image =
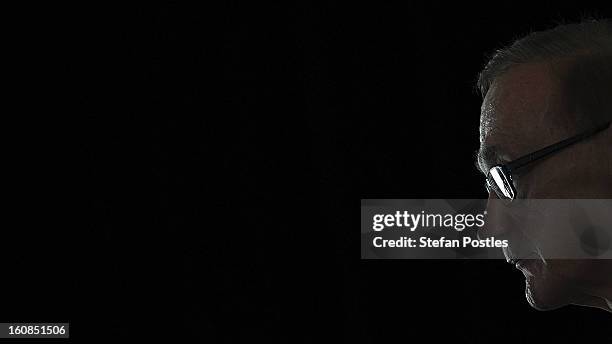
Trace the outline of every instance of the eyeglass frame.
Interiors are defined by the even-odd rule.
[[[512,179],[512,173],[531,163],[544,158],[548,156],[596,134],[608,128],[612,122],[606,123],[579,134],[550,145],[516,159],[508,163],[496,165],[490,168],[487,174],[485,184],[488,192],[490,193],[492,189],[498,198],[512,202],[516,197],[517,192]],[[495,181],[495,176],[506,186],[503,191],[499,187]],[[504,192],[504,190],[508,191],[507,196]]]

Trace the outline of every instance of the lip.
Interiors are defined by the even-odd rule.
[[[507,262],[512,265],[514,265],[517,269],[521,270],[525,268],[528,263],[528,260],[515,258],[517,259],[508,259]]]
[[[532,263],[535,261],[532,259],[517,259],[514,264],[517,269],[523,271],[523,272],[530,271],[530,267],[532,267]]]
[[[515,258],[507,258],[506,260],[509,264],[513,265],[518,269],[527,267],[534,259],[535,257],[534,253],[529,255],[525,257]]]

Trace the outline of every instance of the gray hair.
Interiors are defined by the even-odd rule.
[[[583,114],[588,113],[591,118],[590,122],[594,121],[599,122],[602,116],[606,119],[612,116],[612,21],[608,19],[602,19],[562,25],[545,31],[534,32],[495,52],[478,76],[477,86],[484,98],[494,80],[514,66],[526,63],[563,60],[570,62],[562,78],[566,92],[565,101],[571,112]]]

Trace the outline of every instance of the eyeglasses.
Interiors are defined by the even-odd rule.
[[[516,198],[516,190],[513,183],[512,174],[526,165],[563,149],[608,128],[611,122],[608,122],[600,126],[564,140],[548,146],[519,158],[511,162],[494,166],[489,171],[486,180],[486,187],[489,194],[492,189],[499,198],[510,202]]]

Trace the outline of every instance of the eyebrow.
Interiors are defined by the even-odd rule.
[[[477,169],[482,173],[486,174],[491,167],[498,164],[503,162],[502,154],[502,150],[497,144],[492,146],[484,146],[479,149],[476,153],[474,162]]]

